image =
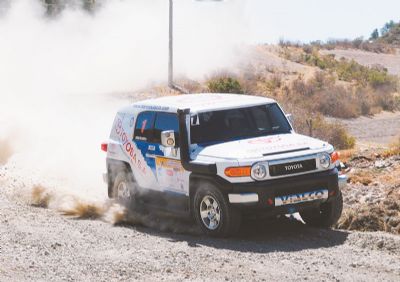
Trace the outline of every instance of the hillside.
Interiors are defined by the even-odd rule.
[[[241,58],[236,69],[222,70],[212,74],[202,81],[194,81],[183,78],[177,79],[177,84],[183,87],[188,92],[215,92],[242,93],[272,97],[282,104],[285,110],[293,114],[295,118],[295,127],[298,132],[311,135],[328,141],[340,149],[354,148],[356,141],[338,119],[356,118],[362,116],[372,116],[383,111],[396,111],[400,109],[399,78],[400,55],[394,54],[365,52],[360,50],[329,50],[313,45],[299,45],[281,44],[280,46],[272,45],[265,45],[251,46],[237,56]],[[346,57],[334,54],[350,54]]]
[[[351,60],[355,60],[356,62],[365,66],[371,67],[380,66],[387,69],[389,74],[400,75],[400,52],[397,48],[395,54],[386,54],[382,53],[368,52],[363,50],[355,49],[335,49],[333,50],[320,50],[321,54],[333,54],[337,59],[344,58]]]

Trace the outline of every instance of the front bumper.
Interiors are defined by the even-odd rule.
[[[274,210],[277,213],[290,213],[298,211],[305,208],[318,205],[325,201],[329,201],[339,193],[339,181],[337,168],[332,170],[321,172],[277,179],[257,182],[245,183],[232,183],[226,184],[225,188],[227,192],[230,203],[246,212],[257,211],[257,210],[265,212]],[[328,192],[328,199],[324,199],[276,207],[275,204],[275,198],[277,197],[313,191],[327,188]],[[346,182],[345,176],[340,178],[341,184]]]

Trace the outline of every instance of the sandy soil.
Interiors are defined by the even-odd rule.
[[[354,50],[350,49],[346,50],[336,49],[338,50],[321,50],[321,54],[334,54],[338,60],[342,57],[349,59],[353,59],[360,64],[368,66],[379,65],[383,66],[388,69],[388,72],[395,75],[400,75],[400,57],[399,53],[395,54],[381,54],[359,50]]]

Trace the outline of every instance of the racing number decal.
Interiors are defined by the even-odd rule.
[[[143,120],[141,128],[141,134],[143,134],[145,130],[147,122],[147,119]]]

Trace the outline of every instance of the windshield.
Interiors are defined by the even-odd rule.
[[[282,111],[276,103],[264,105],[242,108],[217,111],[207,112],[201,113],[191,118],[191,144],[209,144],[255,137],[270,135],[275,134],[290,133],[291,127]]]

